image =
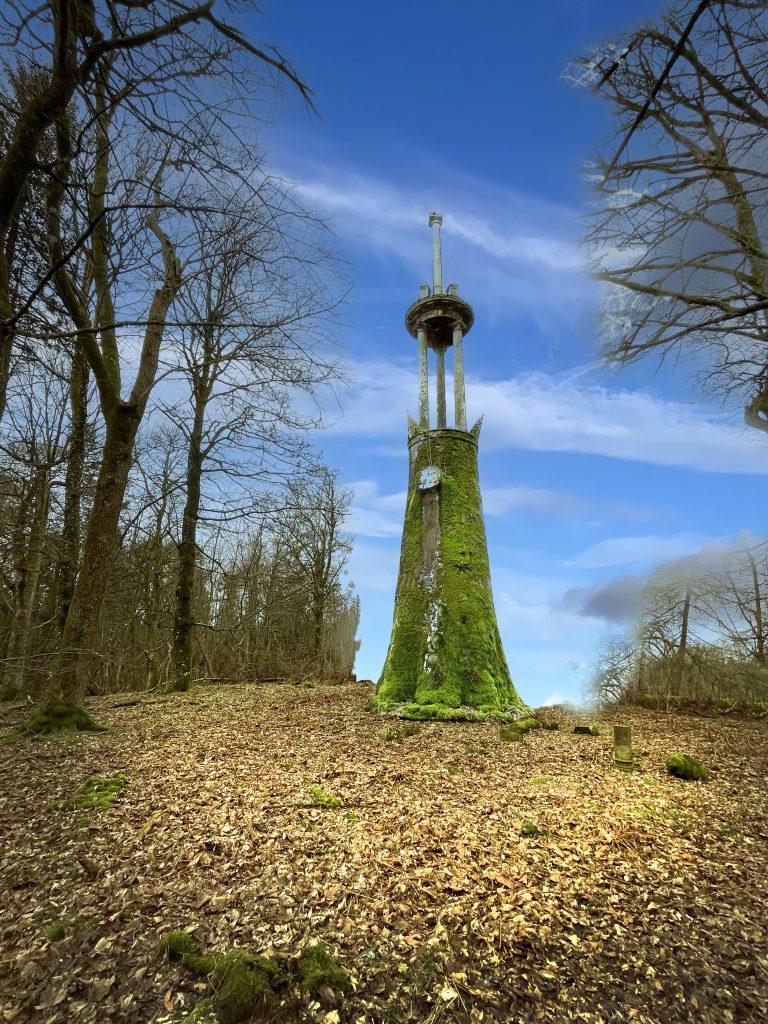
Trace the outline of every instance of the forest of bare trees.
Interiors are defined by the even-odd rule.
[[[695,557],[680,558],[657,567],[644,582],[633,632],[629,636],[610,639],[602,648],[592,683],[593,692],[602,701],[613,702],[668,704],[685,700],[729,706],[753,706],[768,713],[768,543],[752,540],[732,550],[714,549]]]
[[[198,678],[264,678],[309,672],[349,676],[354,658],[358,605],[347,578],[349,494],[307,440],[321,424],[321,397],[344,380],[332,334],[344,287],[343,268],[323,221],[301,203],[292,185],[270,171],[258,140],[260,110],[282,86],[299,93],[310,106],[309,89],[278,52],[247,39],[230,19],[247,5],[208,1],[54,0],[35,5],[13,0],[0,15],[3,78],[0,87],[0,650],[3,690],[74,704],[87,692],[160,686],[183,690]]]

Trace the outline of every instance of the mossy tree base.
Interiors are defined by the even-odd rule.
[[[412,428],[409,442],[410,472],[393,627],[389,649],[376,694],[376,708],[411,720],[478,721],[490,715],[513,719],[526,710],[513,685],[500,640],[493,602],[477,465],[477,427],[470,432],[452,429],[422,430]],[[429,465],[441,470],[438,496],[419,490],[419,475]]]
[[[86,710],[77,705],[65,702],[53,702],[45,705],[32,714],[17,730],[7,736],[8,742],[65,732],[96,732],[107,731],[107,727],[97,724]]]

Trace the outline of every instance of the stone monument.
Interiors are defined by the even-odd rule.
[[[453,283],[443,289],[440,229],[442,216],[434,212],[428,220],[433,232],[433,285],[421,284],[419,299],[408,309],[404,323],[419,347],[419,422],[408,417],[409,479],[392,633],[385,663],[376,691],[376,707],[407,719],[478,720],[488,715],[516,718],[524,707],[512,683],[500,639],[492,595],[477,462],[481,418],[467,431],[462,344],[474,321],[474,312]],[[453,348],[455,427],[446,426],[445,354]],[[436,368],[436,428],[429,426],[428,350],[434,351]]]

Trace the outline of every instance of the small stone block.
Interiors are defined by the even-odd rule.
[[[594,726],[578,726],[574,727],[574,734],[587,735],[599,735],[599,729]]]
[[[631,727],[625,726],[614,726],[614,765],[618,768],[625,771],[634,771],[634,764],[631,741]]]

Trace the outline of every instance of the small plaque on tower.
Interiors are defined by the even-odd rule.
[[[418,485],[419,489],[422,493],[428,491],[436,489],[439,487],[441,479],[441,472],[439,468],[430,465],[420,471]]]

